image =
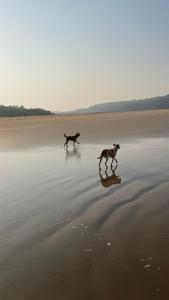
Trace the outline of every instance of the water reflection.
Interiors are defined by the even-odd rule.
[[[121,177],[115,174],[116,168],[117,170],[117,164],[116,166],[113,170],[113,168],[111,168],[111,173],[109,176],[107,168],[105,171],[105,175],[104,177],[101,173],[101,172],[100,170],[99,174],[101,180],[101,184],[103,185],[103,187],[107,188],[111,186],[116,184],[120,184],[121,182]]]
[[[67,146],[65,149],[65,160],[68,160],[75,157],[76,158],[80,159],[81,157],[81,153],[79,149],[79,146],[77,146],[73,145],[73,149],[69,150],[69,149]]]

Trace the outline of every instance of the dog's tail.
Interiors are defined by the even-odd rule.
[[[102,158],[101,157],[101,156],[97,158],[98,159]]]
[[[64,137],[66,137],[66,134],[64,134]]]

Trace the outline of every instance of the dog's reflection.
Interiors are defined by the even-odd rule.
[[[117,164],[116,166],[113,170],[113,168],[111,168],[111,175],[109,175],[107,169],[105,171],[105,176],[102,176],[101,172],[100,170],[99,174],[101,180],[101,184],[103,185],[103,187],[107,188],[113,185],[120,184],[121,182],[121,177],[116,175],[115,172],[116,168],[117,170]]]
[[[79,159],[81,158],[81,154],[79,149],[80,148],[74,145],[73,148],[74,149],[69,150],[67,146],[65,149],[65,160],[68,160],[75,157]]]

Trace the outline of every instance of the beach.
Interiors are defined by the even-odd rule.
[[[169,264],[168,252],[169,248],[169,206],[168,202],[169,186],[169,140],[168,136],[169,124],[169,110],[158,110],[153,111],[118,113],[106,113],[82,115],[67,115],[40,117],[0,118],[0,173],[1,177],[0,188],[1,193],[0,208],[0,299],[9,300],[56,300],[93,299],[100,300],[104,299],[133,300],[167,299],[169,292],[168,280]],[[97,158],[104,148],[111,148],[114,143],[120,143],[120,148],[117,154],[118,165],[114,164],[112,171],[109,160],[107,171],[103,162],[101,171],[99,171]],[[75,134],[78,130],[81,135],[79,139],[80,145],[74,146],[70,143],[69,148],[64,148],[64,134]]]
[[[0,150],[4,151],[12,149],[20,149],[34,147],[54,145],[60,145],[64,143],[63,133],[74,134],[79,130],[81,134],[81,141],[84,143],[103,143],[110,144],[117,141],[119,142],[128,138],[153,137],[165,136],[168,135],[169,127],[169,110],[156,110],[152,111],[133,112],[115,113],[82,114],[76,115],[65,115],[38,117],[0,118]]]

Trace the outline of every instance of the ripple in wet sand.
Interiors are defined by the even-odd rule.
[[[17,299],[70,299],[133,299],[141,300],[158,299],[166,299],[169,292],[167,276],[169,269],[168,265],[169,236],[168,232],[169,222],[169,207],[168,203],[169,185],[169,167],[167,163],[169,159],[168,147],[169,143],[168,139],[148,139],[122,144],[119,153],[119,166],[113,171],[104,169],[99,173],[97,157],[103,145],[82,145],[77,148],[70,147],[66,150],[61,147],[41,149],[36,151],[1,154],[1,166],[0,235],[1,248],[0,253],[1,272],[0,277],[0,297],[6,300]]]

